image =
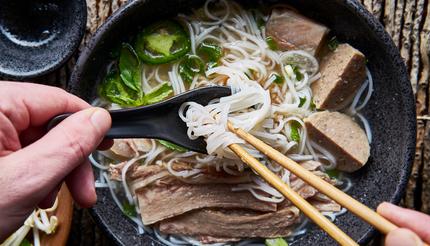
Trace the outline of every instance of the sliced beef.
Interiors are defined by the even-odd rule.
[[[145,225],[152,224],[164,219],[173,217],[195,209],[206,208],[210,207],[215,208],[236,208],[249,209],[262,212],[269,212],[276,211],[276,204],[264,202],[257,199],[248,191],[238,192],[233,192],[232,188],[237,184],[204,183],[192,184],[186,183],[170,174],[165,167],[151,165],[153,166],[140,166],[129,176],[135,179],[131,183],[131,187],[138,199],[142,220]]]
[[[327,202],[323,202],[318,200],[312,199],[309,202],[317,209],[322,212],[337,212],[341,210],[341,206],[335,202],[331,200]]]
[[[227,243],[236,242],[242,240],[241,238],[228,238],[222,237],[224,238],[219,237],[207,236],[201,236],[195,238],[200,242],[204,244],[222,243]]]
[[[304,120],[307,131],[310,139],[327,150],[336,157],[337,165],[337,169],[348,172],[353,172],[364,166],[368,159],[370,154],[370,148],[366,134],[354,120],[347,115],[337,112],[324,111],[313,114]]]
[[[306,169],[310,171],[314,171],[318,169],[322,164],[319,162],[311,160],[307,160],[309,161],[305,161],[301,163],[301,166]]]
[[[104,151],[105,155],[114,159],[125,160],[123,161],[128,160],[135,157],[139,155],[140,152],[148,152],[152,148],[152,144],[150,139],[115,139],[114,142],[113,146],[108,151]]]
[[[160,222],[160,231],[164,233],[194,236],[205,236],[209,235],[216,238],[252,238],[257,237],[268,238],[288,236],[291,232],[291,225],[297,222],[299,215],[299,210],[295,207],[287,207],[271,213],[260,213],[235,210],[225,210],[203,209],[190,212],[177,217]]]
[[[271,15],[266,25],[266,36],[273,38],[280,50],[304,50],[314,55],[318,53],[326,38],[327,33],[330,32],[328,28],[302,15],[291,9],[285,8],[277,8],[272,10]]]
[[[351,102],[356,92],[365,80],[366,76],[365,65],[365,56],[358,50],[347,44],[340,44],[336,50],[327,54],[322,60],[320,64],[320,68],[321,78],[313,83],[311,85],[315,105],[319,109],[323,109],[338,110],[343,108]]]

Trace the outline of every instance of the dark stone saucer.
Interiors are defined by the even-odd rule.
[[[21,80],[37,77],[51,72],[66,62],[72,55],[79,45],[85,31],[87,13],[85,0],[62,1],[42,0],[0,0],[0,77]]]

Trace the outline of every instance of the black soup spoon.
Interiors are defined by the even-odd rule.
[[[169,141],[173,143],[195,152],[206,153],[206,143],[202,137],[195,140],[188,139],[187,130],[187,126],[180,118],[178,114],[178,110],[183,103],[191,101],[204,105],[206,105],[213,99],[231,95],[231,91],[229,87],[213,86],[189,91],[171,98],[162,102],[146,106],[109,111],[112,118],[112,124],[111,129],[106,133],[106,138],[151,138]],[[72,114],[69,113],[56,116],[48,123],[48,129],[52,128],[66,118]]]

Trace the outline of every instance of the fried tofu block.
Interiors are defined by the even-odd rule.
[[[349,104],[353,99],[356,92],[365,80],[366,76],[365,65],[365,56],[359,51],[348,44],[341,44],[333,51],[328,53],[322,60],[320,64],[320,68],[321,78],[310,85],[313,93],[315,106],[319,109],[338,110],[343,108]]]
[[[366,134],[355,121],[347,115],[337,112],[324,111],[313,114],[304,120],[307,131],[309,136],[312,141],[329,151],[336,158],[337,164],[337,169],[346,172],[353,172],[365,165],[370,155],[370,148]]]

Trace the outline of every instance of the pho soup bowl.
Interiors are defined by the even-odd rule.
[[[262,1],[270,5],[277,3],[286,3],[291,5],[301,13],[328,26],[337,39],[350,44],[365,54],[368,60],[368,67],[373,76],[374,84],[374,92],[368,104],[361,113],[369,120],[373,135],[371,144],[371,153],[368,163],[360,170],[350,175],[353,184],[348,193],[356,199],[374,209],[383,201],[398,203],[403,196],[410,172],[414,155],[416,127],[414,98],[406,69],[398,50],[380,23],[355,0],[333,0],[315,1],[307,0],[275,1]],[[97,31],[88,45],[83,51],[72,74],[69,91],[90,102],[97,97],[97,86],[104,77],[110,59],[110,53],[122,42],[135,35],[142,27],[155,21],[173,17],[182,12],[186,12],[193,8],[201,7],[205,1],[201,0],[136,0],[128,3],[112,15]],[[96,221],[118,245],[145,245],[162,244],[153,234],[147,233],[140,235],[136,232],[135,223],[125,216],[115,204],[108,189],[98,189],[98,202],[91,210]],[[335,220],[335,224],[360,244],[368,243],[376,232],[371,226],[348,212]],[[296,240],[293,245],[314,245],[316,241],[320,245],[331,245],[335,242],[325,233],[312,225],[310,231]]]

